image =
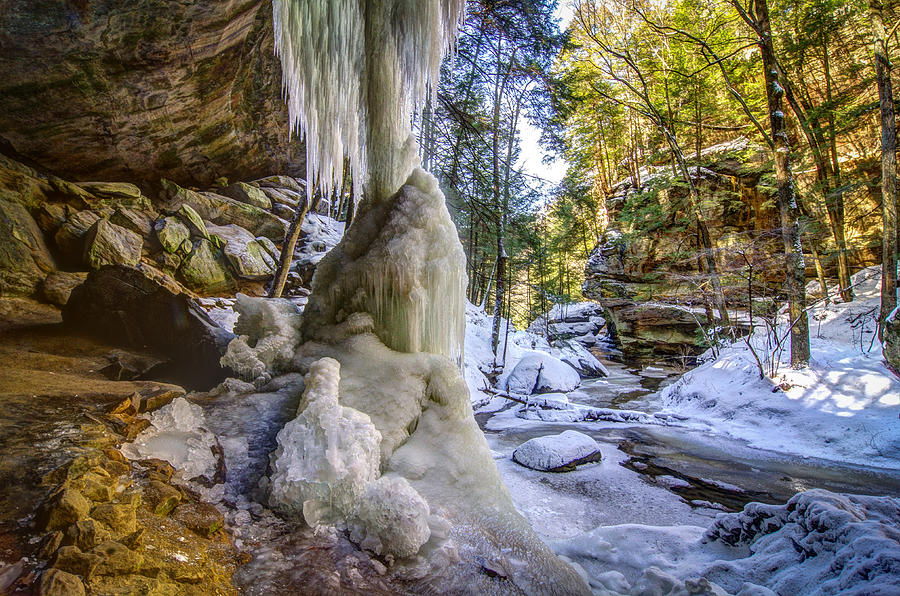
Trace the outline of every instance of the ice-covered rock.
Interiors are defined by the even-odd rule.
[[[535,351],[525,352],[525,354],[508,373],[504,373],[500,379],[500,385],[510,392],[525,395],[550,392],[566,392],[574,390],[580,383],[580,377],[577,371],[569,365],[550,354]]]
[[[553,347],[552,354],[575,369],[582,376],[586,377],[609,376],[609,372],[601,362],[577,340],[567,339],[560,339],[553,342]]]
[[[167,461],[186,479],[202,476],[212,479],[215,474],[217,462],[213,449],[217,444],[216,437],[206,429],[206,422],[202,408],[181,396],[153,413],[150,417],[151,426],[140,433],[133,442],[122,445],[122,453],[131,459],[140,459],[155,458]]]
[[[271,373],[280,372],[293,358],[295,349],[300,340],[299,327],[299,313],[297,307],[291,302],[285,299],[254,298],[238,293],[233,307],[239,314],[234,330],[238,337],[229,343],[226,353],[221,360],[222,365],[230,368],[245,380],[254,381]]]
[[[278,433],[278,447],[272,457],[272,472],[269,504],[283,512],[303,517],[310,526],[347,524],[351,529],[351,537],[362,546],[379,554],[406,557],[414,555],[430,536],[428,521],[430,513],[428,504],[406,479],[395,475],[381,477],[379,471],[381,435],[366,414],[338,403],[340,365],[335,359],[323,358],[310,365],[302,412]]]
[[[552,472],[565,472],[574,470],[578,465],[600,461],[602,456],[599,446],[595,440],[589,436],[574,430],[567,430],[560,434],[534,438],[522,444],[513,452],[512,459],[521,465],[534,470]]]

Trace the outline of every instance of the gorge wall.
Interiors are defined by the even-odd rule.
[[[68,179],[146,182],[166,177],[181,184],[208,185],[220,177],[247,180],[274,173],[298,175],[303,171],[303,145],[289,138],[287,111],[281,98],[281,66],[274,54],[271,1],[265,0],[224,0],[213,2],[146,0],[119,2],[112,0],[42,0],[30,2],[7,2],[0,4],[0,150]]]

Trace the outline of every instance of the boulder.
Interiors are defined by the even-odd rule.
[[[132,208],[123,206],[116,209],[115,213],[110,218],[110,222],[130,230],[138,234],[145,239],[150,237],[150,235],[153,230],[153,223],[152,219],[146,212]]]
[[[187,224],[192,236],[194,236],[209,239],[209,235],[203,220],[195,210],[189,204],[183,204],[178,211],[178,216]]]
[[[887,363],[896,371],[900,374],[900,308],[896,308],[886,319],[883,334],[883,355]]]
[[[206,239],[199,239],[193,243],[193,248],[189,255],[185,258],[178,270],[178,275],[187,287],[201,294],[209,294],[225,290],[231,285],[232,279],[226,268],[217,258],[216,251],[210,241]]]
[[[614,337],[625,355],[631,357],[658,355],[682,356],[686,354],[698,355],[707,349],[702,340],[701,326],[706,324],[706,316],[702,310],[694,311],[684,307],[659,303],[638,303],[625,299],[603,301],[610,335]]]
[[[222,194],[226,196],[234,199],[266,210],[271,209],[272,205],[271,201],[267,195],[259,188],[243,182],[237,182],[221,190]]]
[[[83,255],[84,242],[83,240],[89,229],[102,217],[91,210],[82,210],[71,215],[55,234],[54,240],[57,247],[67,261],[80,263]]]
[[[106,203],[112,206],[127,206],[142,210],[149,210],[151,207],[150,202],[147,197],[143,196],[139,188],[133,184],[121,182],[78,182],[77,185],[92,195],[100,199],[100,203]]]
[[[288,189],[297,193],[305,193],[305,182],[297,180],[291,177],[282,175],[274,175],[252,181],[261,188]]]
[[[132,231],[112,223],[105,219],[100,219],[94,224],[85,237],[84,261],[88,267],[95,270],[105,265],[119,264],[128,265],[136,265],[140,260],[143,242],[140,236]]]
[[[583,377],[608,377],[609,373],[605,366],[589,351],[578,341],[571,339],[559,339],[552,342],[553,350],[553,355],[572,367]]]
[[[41,577],[40,588],[40,596],[85,596],[85,591],[84,586],[81,579],[76,575],[57,569],[47,569]]]
[[[85,553],[75,546],[62,546],[56,553],[52,566],[57,569],[80,576],[86,580],[90,579],[101,560],[101,557],[92,553]]]
[[[172,516],[194,532],[205,538],[209,538],[224,526],[224,516],[212,505],[202,502],[189,501],[178,506]]]
[[[70,295],[73,290],[84,282],[88,274],[85,272],[71,272],[53,271],[43,281],[41,287],[41,292],[43,297],[47,302],[62,307],[68,302]]]
[[[99,575],[123,575],[136,573],[140,568],[143,558],[140,554],[133,551],[121,543],[112,540],[108,540],[94,547],[90,552],[100,557],[101,559],[94,572]]]
[[[46,275],[55,268],[54,261],[44,241],[42,232],[23,205],[0,199],[0,295],[30,295],[35,292]]]
[[[156,221],[154,227],[157,237],[165,252],[174,254],[190,236],[190,232],[187,227],[178,218],[170,216]]]
[[[301,200],[305,201],[305,193],[301,194],[297,192],[290,191],[286,189],[263,187],[261,189],[272,202],[274,207],[277,204],[282,204],[282,206],[292,210],[297,207]]]
[[[45,233],[51,236],[54,235],[70,216],[72,209],[67,205],[60,203],[42,203],[35,216],[36,221],[40,229]]]
[[[526,351],[525,355],[519,360],[510,372],[501,376],[501,385],[509,392],[525,395],[553,392],[568,392],[574,390],[580,383],[580,377],[577,371],[569,365],[555,357],[542,352],[532,351]]]
[[[277,263],[270,253],[270,248],[255,238],[247,230],[232,224],[225,226],[209,226],[209,232],[221,239],[224,244],[223,251],[232,269],[238,277],[251,280],[262,280],[270,278],[274,274]],[[268,239],[264,239],[267,243],[272,244]],[[274,244],[270,247],[274,250]]]
[[[525,467],[535,470],[547,472],[564,472],[573,471],[578,465],[601,461],[602,455],[599,446],[595,440],[589,436],[573,430],[567,430],[560,434],[534,438],[524,443],[515,449],[512,456],[513,461]]]
[[[286,223],[271,213],[256,206],[211,192],[199,192],[183,188],[172,182],[164,179],[160,182],[163,187],[162,197],[166,210],[173,213],[178,211],[182,205],[186,204],[193,208],[202,219],[218,225],[236,224],[250,231],[256,236],[265,236],[277,241],[283,239]]]
[[[41,516],[46,530],[62,529],[81,520],[86,519],[90,511],[91,502],[78,491],[72,488],[66,487],[60,491],[46,503],[42,505]]]
[[[234,335],[216,325],[199,305],[172,285],[167,286],[142,265],[138,268],[119,266],[108,266],[89,274],[85,283],[75,289],[63,311],[63,321],[104,339],[137,347],[148,346],[161,352],[185,369],[197,385],[213,386],[230,374],[218,363]]]

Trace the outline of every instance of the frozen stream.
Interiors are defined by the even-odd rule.
[[[838,463],[822,459],[804,458],[750,447],[743,441],[683,426],[657,426],[603,422],[577,423],[550,423],[517,418],[512,407],[495,414],[483,413],[476,415],[497,457],[497,463],[517,505],[545,539],[565,538],[598,526],[631,523],[650,525],[707,525],[719,511],[737,511],[750,501],[782,503],[798,492],[821,487],[835,492],[900,496],[900,471]],[[591,406],[651,411],[655,392],[678,372],[650,367],[639,372],[618,363],[604,362],[610,370],[610,378],[585,381],[571,400]],[[584,466],[573,472],[558,474],[536,472],[523,468],[509,459],[514,448],[530,438],[563,432],[569,428],[590,435],[600,444],[605,460]]]

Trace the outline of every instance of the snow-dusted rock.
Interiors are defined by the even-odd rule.
[[[558,472],[565,472],[574,470],[578,465],[600,461],[602,456],[599,446],[595,440],[589,436],[573,430],[567,430],[560,434],[535,438],[525,442],[513,451],[512,460],[525,467],[539,471]]]
[[[505,373],[501,378],[501,386],[510,392],[525,395],[550,392],[567,392],[575,389],[580,383],[580,377],[577,371],[569,365],[555,357],[545,353],[534,351],[529,351],[519,360],[509,373]]]
[[[553,342],[553,355],[577,370],[581,376],[588,377],[609,376],[609,372],[601,362],[577,340],[573,339],[561,339]]]

